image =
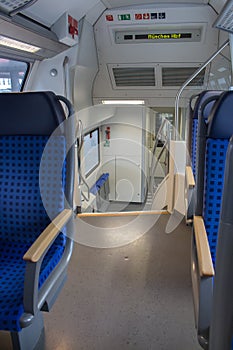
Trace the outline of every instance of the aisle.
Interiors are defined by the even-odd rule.
[[[182,223],[171,235],[163,232],[170,215],[162,215],[154,226],[144,235],[136,241],[123,247],[108,249],[91,248],[76,243],[69,270],[69,276],[66,284],[51,312],[45,315],[45,350],[121,350],[127,349],[144,350],[200,350],[195,334],[190,274],[190,241],[191,229]],[[86,218],[85,221],[98,226],[119,226],[119,220],[122,225],[133,218],[117,218]],[[149,220],[146,215],[143,220]]]

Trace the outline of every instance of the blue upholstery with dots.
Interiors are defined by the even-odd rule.
[[[192,167],[194,178],[196,177],[196,166],[197,148],[197,139],[198,123],[198,119],[193,119],[192,128],[192,136],[191,153],[191,161]]]
[[[212,258],[215,267],[217,238],[218,232],[223,188],[224,174],[226,154],[229,140],[219,139],[208,139],[206,146],[205,174],[204,195],[203,217],[207,234]]]
[[[232,112],[233,98],[233,91],[228,91],[219,95],[212,107],[205,126],[203,120],[203,116],[199,113],[198,142],[198,167],[196,170],[197,183],[195,197],[195,215],[203,217],[205,227],[207,234],[210,251],[214,268],[216,268],[216,258],[219,259],[219,249],[217,247],[219,241],[219,230],[226,229],[222,226],[222,222],[220,219],[223,214],[222,210],[227,210],[223,206],[223,195],[228,191],[224,187],[224,176],[227,157],[227,151],[229,147],[229,141],[233,133],[233,116]],[[223,306],[219,300],[224,293],[216,294],[213,289],[217,290],[222,283],[224,279],[218,281],[219,275],[218,268],[219,260],[217,262],[217,268],[216,277],[208,276],[200,276],[198,265],[198,255],[195,253],[192,258],[192,264],[194,264],[192,271],[192,279],[194,294],[194,301],[196,309],[196,321],[198,336],[202,344],[209,341],[208,336],[206,331],[213,325],[218,317],[214,312]],[[220,285],[215,285],[215,281],[220,282]],[[216,250],[218,250],[218,258],[216,256]],[[222,266],[222,272],[224,272],[224,266]],[[226,330],[228,325],[226,319]],[[209,102],[212,98],[205,102],[210,103]],[[223,263],[228,260],[220,261]],[[228,276],[228,273],[224,278]]]
[[[1,225],[0,232],[0,330],[20,331],[19,321],[23,311],[23,295],[25,263],[23,259],[24,254],[30,246],[56,215],[64,209],[64,195],[63,191],[65,179],[65,139],[62,135],[54,138],[48,143],[48,136],[18,136],[0,136],[0,221]],[[58,263],[63,253],[66,240],[64,233],[60,233],[46,255],[41,266],[39,285],[39,289],[50,273]]]
[[[198,125],[199,121],[198,120],[198,116],[202,108],[203,105],[204,107],[202,111],[202,118],[207,122],[208,118],[210,114],[215,101],[222,92],[223,91],[211,90],[210,91],[206,90],[208,91],[203,91],[198,97],[195,104],[193,111],[191,123],[191,155],[191,162],[194,178],[196,178],[196,169],[197,145],[197,141]],[[207,102],[210,98],[214,98],[214,100],[208,102]],[[204,105],[206,102],[208,103],[204,106]]]

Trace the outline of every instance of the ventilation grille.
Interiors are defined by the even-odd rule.
[[[113,73],[115,81],[116,86],[119,87],[132,87],[155,86],[155,69],[150,67],[143,68],[143,67],[136,67],[132,68],[113,68]]]
[[[220,29],[233,33],[233,1],[231,0],[229,0],[224,7],[221,12],[219,16],[214,24],[214,26]]]
[[[20,11],[30,6],[39,0],[0,0],[0,11],[9,15],[12,16],[16,14]]]
[[[165,67],[167,68],[162,68],[162,84],[164,87],[179,86],[183,85],[184,82],[196,71],[197,67],[192,67],[178,68],[180,67],[173,68],[169,68]],[[203,68],[203,71],[197,75],[197,77],[188,85],[191,86],[202,86],[204,83],[205,70]]]

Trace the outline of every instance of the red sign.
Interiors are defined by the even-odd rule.
[[[113,21],[114,19],[113,20],[113,15],[106,15],[106,20],[109,21]]]
[[[143,15],[143,19],[147,19],[146,20],[150,19],[150,14],[148,13],[144,13]]]
[[[135,15],[135,20],[142,20],[142,14],[140,13],[136,14]]]
[[[78,34],[78,21],[69,15],[68,16],[69,32],[69,33],[72,37],[74,40],[76,34],[77,36]]]

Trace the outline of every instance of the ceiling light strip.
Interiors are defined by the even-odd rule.
[[[145,101],[143,100],[102,100],[102,104],[117,105],[144,105],[145,103]]]
[[[19,50],[27,52],[34,53],[38,52],[41,48],[36,46],[19,41],[3,36],[0,35],[0,45],[3,46],[10,48]]]

